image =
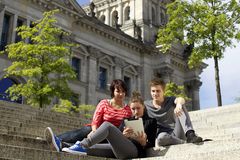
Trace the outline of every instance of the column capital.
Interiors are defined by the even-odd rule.
[[[117,67],[118,66],[122,68],[125,66],[126,66],[126,61],[123,59],[119,57],[114,57],[114,61]]]
[[[4,10],[5,6],[4,1],[2,0],[0,0],[0,12],[2,12]]]
[[[184,85],[190,87],[195,90],[199,90],[201,85],[202,85],[202,82],[200,80],[194,79],[192,80],[186,81],[185,80]]]

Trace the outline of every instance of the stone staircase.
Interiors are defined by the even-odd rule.
[[[171,160],[240,160],[240,104],[235,104],[233,105],[224,106],[222,107],[190,112],[190,116],[196,133],[205,139],[212,139],[212,141],[206,141],[203,143],[197,145],[195,144],[191,144],[171,145],[173,146],[159,148],[158,150],[150,149],[147,154],[154,156],[158,156],[159,157],[146,158],[144,159],[151,160],[155,159],[164,160],[166,159]]]
[[[51,151],[48,144],[44,139],[44,129],[48,126],[52,127],[56,133],[60,133],[77,128],[79,128],[84,124],[89,122],[82,117],[72,116],[67,116],[63,114],[52,112],[48,110],[40,109],[33,108],[29,106],[6,102],[4,101],[0,101],[0,117],[1,115],[0,124],[0,159],[13,160],[70,160],[87,159],[91,159],[95,160],[100,158],[99,157],[85,156],[79,156],[62,152]]]
[[[23,105],[1,101],[0,102],[0,159],[15,160],[60,160],[97,159],[105,159],[107,158],[102,158],[90,156],[78,156],[62,152],[60,153],[50,150],[48,145],[43,137],[45,128],[49,126],[53,129],[55,133],[59,133],[81,127],[84,124],[89,122],[82,117],[72,116],[67,116],[63,114],[52,112],[48,110],[38,109]],[[208,141],[198,145],[192,144],[175,145],[168,147],[163,147],[157,150],[151,149],[147,150],[150,157],[145,159],[149,159],[188,160],[194,159],[199,160],[207,159],[210,160],[223,160],[227,159],[232,160],[240,160],[240,103],[219,108],[215,108],[191,112],[190,114],[196,133],[203,137],[205,139],[211,139],[214,141]]]

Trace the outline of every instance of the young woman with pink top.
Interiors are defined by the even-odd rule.
[[[118,79],[112,81],[111,86],[110,84],[111,99],[104,99],[99,102],[94,113],[91,125],[88,125],[78,129],[66,132],[57,136],[55,135],[50,127],[47,127],[45,131],[45,137],[47,141],[51,146],[54,150],[59,151],[57,152],[61,151],[62,147],[68,146],[68,144],[74,143],[83,139],[89,136],[94,133],[99,126],[104,122],[108,122],[112,124],[117,127],[119,127],[123,119],[131,117],[132,113],[130,107],[126,104],[124,103],[125,97],[127,93],[127,89],[126,85],[122,80]]]

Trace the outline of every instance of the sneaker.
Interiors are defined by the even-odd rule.
[[[87,153],[86,154],[86,149],[81,145],[79,141],[77,141],[74,145],[68,148],[63,148],[62,151],[70,153],[82,155],[86,155]]]
[[[198,143],[203,142],[203,141],[202,137],[197,136],[194,131],[188,131],[186,135],[187,135],[187,143]]]
[[[50,148],[53,148],[58,152],[62,151],[61,150],[61,141],[58,137],[54,135],[52,129],[49,127],[48,126],[45,130],[45,133],[44,133],[46,141],[52,146],[54,146]]]

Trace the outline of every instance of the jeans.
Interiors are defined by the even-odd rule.
[[[187,131],[192,130],[193,130],[193,127],[188,113],[185,107],[183,105],[183,112],[181,116],[175,118],[176,123],[175,124],[175,128],[171,131],[163,131],[159,133],[156,140],[157,144],[157,145],[164,146],[170,145],[181,144],[185,142],[186,138],[185,134],[186,134]]]
[[[103,122],[99,128],[89,137],[84,139],[80,142],[87,150],[88,155],[91,155],[100,156],[105,152],[109,152],[110,155],[109,149],[110,150],[111,149],[116,158],[120,159],[124,159],[135,158],[138,156],[138,150],[134,143],[123,135],[121,131],[115,126],[108,122]],[[103,140],[107,138],[108,144],[97,144]],[[92,154],[89,153],[90,149],[92,152]],[[95,149],[95,154],[94,152]]]
[[[87,137],[88,134],[92,131],[91,126],[83,126],[82,128],[70,131],[68,131],[62,134],[56,136],[58,137],[63,141],[61,142],[71,143],[75,143],[76,141],[80,141]]]

